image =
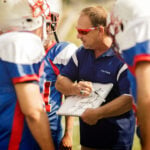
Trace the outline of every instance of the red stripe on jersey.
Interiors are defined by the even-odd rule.
[[[54,64],[53,64],[52,60],[49,59],[49,61],[52,67],[55,74],[58,75],[60,74],[60,72],[56,65]]]
[[[48,105],[49,101],[49,99],[48,99],[50,94],[50,90],[51,82],[49,81],[50,82],[47,81],[44,83],[44,87],[43,96],[45,104]]]
[[[138,62],[145,61],[150,61],[150,55],[148,54],[138,54],[140,55],[136,55],[134,58],[134,60],[133,67],[130,66],[129,69],[135,77],[135,67]]]
[[[135,69],[134,71],[135,68],[134,67],[127,64],[128,68],[132,74],[134,77],[135,75]]]
[[[136,125],[138,125],[137,114],[137,107],[135,103],[133,101],[132,103],[132,107],[136,120]]]
[[[141,55],[136,55],[134,59],[134,66],[135,66],[137,62],[144,61],[150,61],[150,55],[148,54],[139,54]]]
[[[23,115],[19,106],[19,105],[18,101],[17,101],[15,109],[14,118],[12,126],[12,130],[10,138],[9,147],[8,145],[8,150],[19,150],[19,146],[21,141],[23,129],[24,123],[24,115]]]
[[[38,75],[34,74],[32,75],[28,75],[20,77],[13,78],[12,81],[14,84],[27,81],[38,81],[39,83],[39,79]]]
[[[46,111],[46,112],[50,112],[51,110],[51,106],[52,105],[49,104],[45,105]]]
[[[148,54],[139,54],[141,55],[136,55],[134,59],[133,66],[131,66],[127,64],[128,66],[128,68],[133,75],[134,77],[135,75],[135,67],[138,62],[145,61],[150,61],[150,55]]]
[[[133,101],[132,104],[132,108],[136,116],[137,111],[137,107],[135,103]]]

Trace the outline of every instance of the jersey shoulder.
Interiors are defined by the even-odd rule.
[[[11,33],[7,33],[0,36],[0,57],[2,60],[14,63],[23,64],[27,64],[36,63],[40,61],[43,58],[44,54],[44,49],[40,38],[34,34],[33,33],[19,32],[9,32]]]
[[[61,42],[56,44],[49,50],[49,51],[47,55],[48,58],[52,60],[54,64],[61,64],[65,65],[71,57],[76,51],[77,50],[77,46],[75,44],[67,42]]]

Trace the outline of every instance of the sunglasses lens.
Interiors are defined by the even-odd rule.
[[[78,33],[84,35],[88,34],[89,31],[83,31],[78,29]]]

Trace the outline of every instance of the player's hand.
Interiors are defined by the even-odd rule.
[[[72,150],[72,133],[70,136],[70,134],[66,132],[63,138],[62,139],[61,143],[60,144],[59,150]]]

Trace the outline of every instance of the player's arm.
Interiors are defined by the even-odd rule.
[[[65,119],[65,128],[64,135],[61,142],[60,147],[60,148],[64,149],[62,148],[67,148],[71,150],[72,148],[72,146],[73,142],[72,144],[73,131],[73,127],[74,117],[68,116],[66,116]]]
[[[149,135],[150,127],[150,62],[141,62],[136,65],[136,70],[135,70],[137,85],[137,89],[138,97],[137,95],[138,103],[138,119],[142,137],[143,149],[144,150],[149,150],[150,146],[150,133]]]
[[[38,84],[32,83],[17,83],[16,85],[15,83],[15,88],[19,102],[21,110],[25,116],[25,118],[32,133],[34,137],[38,143],[42,150],[54,150],[54,147],[51,135],[49,128],[48,119],[46,114],[43,108],[42,97],[41,97]]]
[[[81,117],[83,120],[85,122],[91,125],[96,124],[99,119],[111,117],[118,116],[127,112],[132,109],[132,96],[127,95],[123,95],[118,97],[117,98],[110,102],[102,106],[95,109],[89,109],[85,110],[85,112],[83,113]]]

